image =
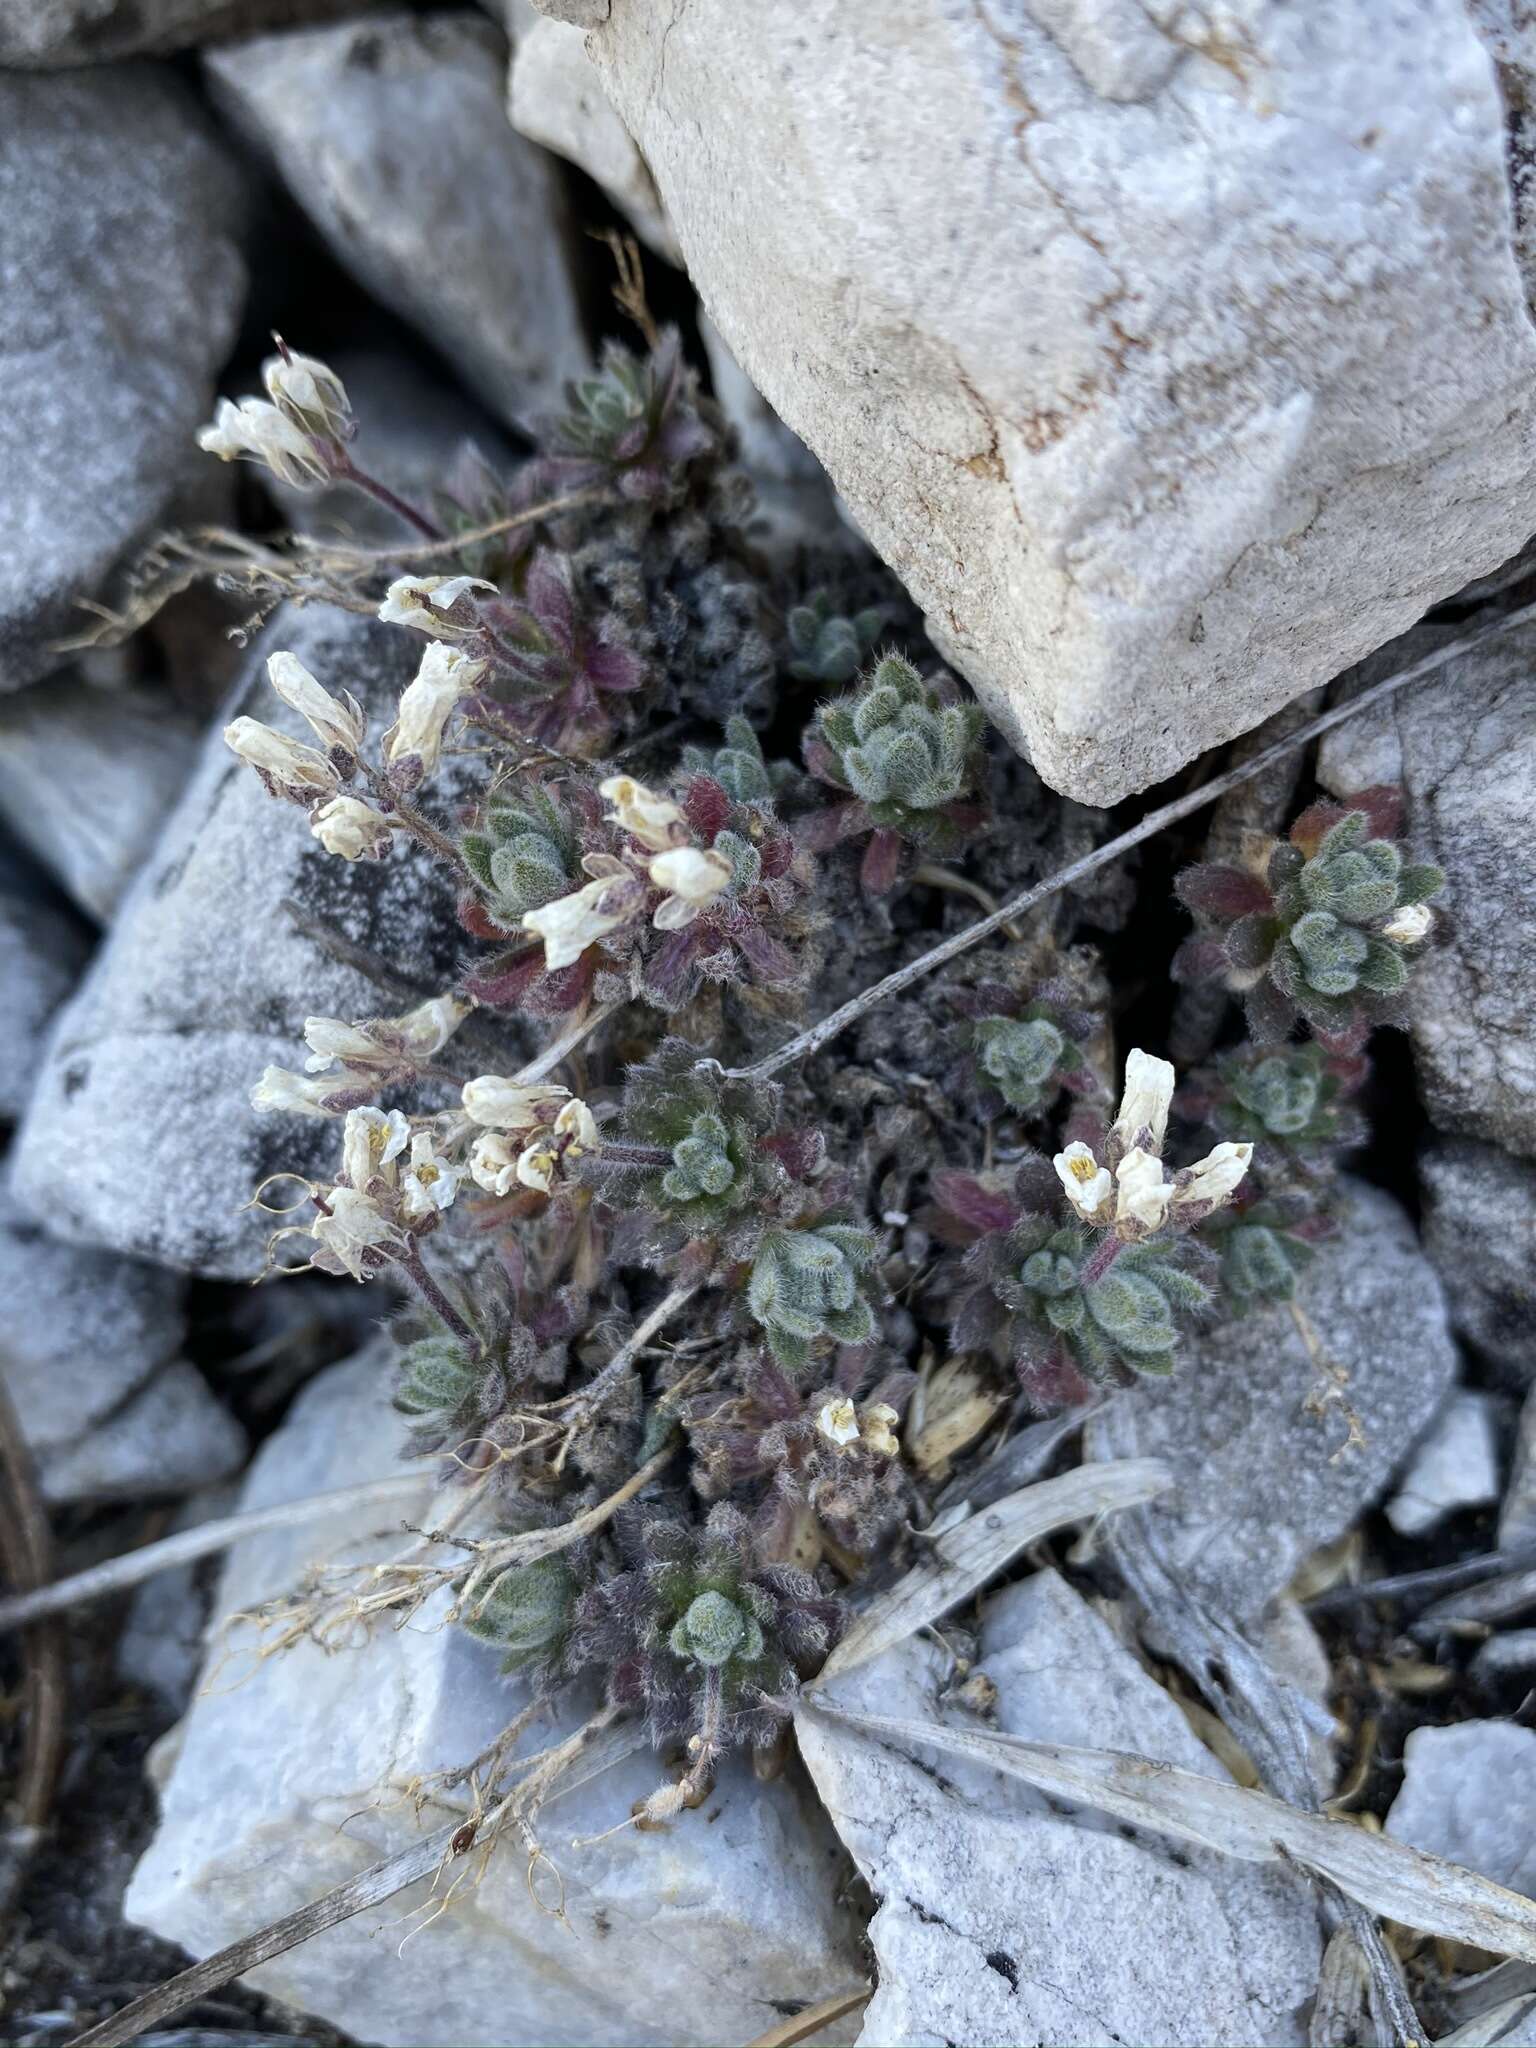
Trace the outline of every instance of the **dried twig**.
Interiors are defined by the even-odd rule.
[[[733,1079],[763,1079],[818,1051],[878,1004],[897,994],[1060,893],[1181,820],[1196,813],[1230,791],[1264,773],[1274,763],[1407,686],[1429,676],[1452,661],[1536,620],[1536,602],[1503,616],[1491,624],[1448,643],[1304,725],[1191,792],[1153,810],[1129,830],[1026,889],[999,908],[883,978],[752,1066],[725,1071]]]
[[[1498,1579],[1536,1567],[1536,1543],[1418,1571],[1388,1576],[1364,1582],[1335,1586],[1303,1602],[1309,1614],[1340,1612],[1379,1601],[1410,1602],[1420,1597],[1438,1597],[1489,1579]]]
[[[403,1500],[419,1493],[431,1479],[421,1471],[388,1477],[213,1520],[104,1562],[65,1579],[0,1600],[0,1633],[131,1588],[162,1572],[197,1561],[229,1547],[246,1537],[326,1518],[332,1514]]]
[[[824,2000],[781,2022],[749,2043],[747,2048],[794,2048],[865,2004],[872,1994],[872,1987],[865,1982],[859,1987]]]
[[[47,1822],[63,1753],[67,1676],[64,1633],[55,1623],[30,1631],[23,1645],[24,1740],[15,1802],[16,1824],[0,1838],[0,1905],[7,1905]],[[26,1593],[47,1580],[51,1570],[51,1531],[38,1492],[32,1462],[13,1404],[0,1381],[0,1560],[12,1584]]]

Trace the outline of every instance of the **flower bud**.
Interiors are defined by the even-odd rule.
[[[315,358],[290,351],[279,342],[279,353],[264,362],[261,374],[270,399],[283,418],[306,435],[345,439],[349,433],[352,417],[350,403],[342,381],[327,365]]]
[[[1137,1048],[1128,1052],[1122,1101],[1110,1137],[1123,1153],[1140,1146],[1160,1156],[1165,1139],[1167,1120],[1175,1085],[1175,1071],[1170,1062],[1152,1056]]]
[[[440,760],[444,728],[463,697],[474,687],[484,673],[485,663],[467,658],[462,652],[436,640],[425,649],[416,676],[400,696],[396,721],[384,736],[385,759],[391,766],[411,758],[420,762],[422,773],[432,773]]]
[[[1416,903],[1399,907],[1381,928],[1382,936],[1399,944],[1412,945],[1420,943],[1427,937],[1435,922],[1435,913],[1428,904]]]
[[[1144,1235],[1156,1231],[1165,1221],[1173,1188],[1164,1178],[1162,1162],[1157,1155],[1134,1147],[1121,1160],[1116,1169],[1117,1192],[1115,1218],[1117,1225],[1129,1227],[1120,1234]]]
[[[599,784],[599,794],[614,807],[614,821],[649,851],[661,854],[688,838],[688,828],[684,813],[676,803],[655,793],[631,776],[609,776]]]
[[[258,774],[269,794],[307,805],[318,797],[330,797],[338,792],[339,777],[329,761],[320,752],[250,717],[242,716],[224,728],[224,742]]]
[[[392,847],[394,828],[390,822],[364,801],[341,793],[312,813],[310,824],[312,833],[327,852],[349,861],[383,858]]]
[[[303,716],[325,748],[336,747],[354,756],[361,748],[368,728],[362,710],[351,694],[343,691],[341,700],[331,695],[291,652],[281,651],[270,657],[267,666],[270,684],[277,696]]]
[[[683,845],[652,857],[647,872],[653,885],[667,892],[666,900],[658,906],[652,921],[659,930],[679,929],[695,920],[701,910],[718,898],[729,886],[733,875],[730,862],[718,852]]]
[[[366,1100],[371,1086],[345,1075],[301,1075],[275,1065],[268,1065],[250,1095],[251,1106],[258,1111],[278,1111],[320,1117],[342,1115]]]
[[[1177,1176],[1173,1196],[1175,1211],[1186,1211],[1195,1207],[1202,1216],[1221,1206],[1230,1198],[1245,1176],[1254,1150],[1252,1143],[1219,1143],[1208,1156]]]

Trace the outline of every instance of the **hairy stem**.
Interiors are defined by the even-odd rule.
[[[361,490],[413,528],[428,542],[441,542],[442,530],[386,485],[360,468],[342,451],[332,458],[337,478]]]
[[[1199,788],[1148,813],[1137,825],[1017,895],[998,909],[887,976],[749,1068],[725,1070],[729,1079],[764,1079],[821,1050],[860,1017],[1082,879],[1124,856],[1127,852],[1261,774],[1273,764],[1409,684],[1424,679],[1452,661],[1536,620],[1535,602],[1443,646],[1299,728]]]
[[[475,1359],[483,1359],[487,1348],[485,1339],[472,1328],[425,1266],[419,1247],[411,1240],[409,1256],[397,1258],[396,1262],[434,1312],[469,1347]]]

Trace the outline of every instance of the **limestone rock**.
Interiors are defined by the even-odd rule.
[[[255,39],[210,53],[205,63],[212,93],[234,122],[267,155],[342,264],[386,305],[416,326],[503,418],[516,421],[558,402],[562,380],[580,371],[587,359],[569,266],[558,172],[548,157],[510,129],[502,104],[504,42],[493,25],[478,14],[389,15],[353,23]]]
[[[705,307],[750,378],[821,460],[867,535],[926,610],[930,632],[1055,788],[1096,803],[1148,786],[1403,630],[1434,601],[1511,554],[1536,523],[1536,360],[1506,169],[1506,118],[1488,48],[1462,0],[1353,0],[1319,12],[1248,1],[1194,32],[1162,6],[919,0],[877,16],[830,0],[600,1],[585,46],[655,183]]]
[[[0,1120],[13,1121],[23,1113],[43,1058],[47,1029],[54,1014],[77,981],[90,952],[90,932],[33,868],[0,840],[0,1040],[5,1048],[0,1068]]]
[[[156,55],[301,21],[312,26],[320,18],[361,11],[369,0],[135,0],[128,6],[121,0],[5,0],[0,7],[0,67],[46,69],[114,61],[133,56]]]
[[[1403,1784],[1386,1818],[1387,1835],[1467,1867],[1527,1897],[1536,1896],[1536,1731],[1507,1721],[1465,1721],[1448,1726],[1416,1728],[1406,1739]]]
[[[1300,1278],[1297,1298],[1318,1355],[1285,1305],[1259,1310],[1243,1321],[1186,1338],[1172,1379],[1146,1382],[1113,1400],[1088,1426],[1087,1444],[1093,1457],[1153,1455],[1169,1459],[1179,1486],[1144,1511],[1161,1538],[1166,1560],[1192,1592],[1240,1622],[1252,1620],[1283,1590],[1307,1554],[1345,1533],[1375,1499],[1434,1416],[1456,1375],[1457,1357],[1438,1283],[1402,1210],[1379,1192],[1356,1183],[1343,1227]],[[1364,1443],[1349,1445],[1348,1410],[1354,1411]]]
[[[1486,1394],[1464,1389],[1454,1393],[1419,1445],[1384,1513],[1398,1534],[1410,1536],[1426,1533],[1451,1513],[1465,1507],[1485,1505],[1499,1497],[1495,1404]]]
[[[834,1900],[839,1865],[830,1831],[792,1778],[759,1787],[744,1766],[723,1770],[712,1802],[656,1835],[625,1828],[579,1850],[570,1843],[612,1827],[658,1782],[658,1764],[643,1751],[563,1795],[543,1814],[540,1832],[565,1882],[569,1933],[530,1903],[523,1848],[507,1843],[479,1883],[402,1947],[400,1936],[426,1916],[424,1884],[253,1973],[253,1984],[377,2044],[502,2048],[557,2041],[573,2048],[750,2040],[783,2017],[775,2001],[822,1998],[859,1981],[852,1927]],[[415,1838],[419,1824],[397,1789],[405,1779],[473,1757],[512,1717],[526,1698],[519,1681],[499,1677],[495,1652],[430,1619],[329,1656],[305,1646],[264,1664],[243,1684],[195,1700],[163,1800],[161,1828],[128,1889],[127,1916],[201,1954],[290,1909]],[[377,1347],[313,1383],[257,1459],[244,1501],[248,1507],[352,1482],[396,1468],[402,1425],[388,1411],[386,1365]],[[233,1555],[219,1599],[225,1612],[281,1591],[308,1560],[337,1553],[383,1525],[421,1512],[408,1507],[252,1540]],[[576,1723],[529,1730],[530,1753]],[[440,1826],[445,1811],[427,1807],[420,1827]]]
[[[99,690],[74,677],[60,676],[43,688],[0,700],[0,817],[90,917],[107,923],[150,850],[196,759],[198,733],[155,693]]]
[[[243,1210],[259,1180],[282,1168],[323,1173],[335,1167],[338,1128],[330,1122],[257,1114],[248,1096],[266,1063],[302,1067],[305,1016],[371,1017],[399,1008],[357,970],[340,966],[294,928],[282,905],[288,898],[378,955],[426,997],[452,984],[460,940],[448,876],[423,856],[400,848],[382,863],[340,861],[318,847],[300,810],[273,801],[223,744],[219,718],[205,741],[202,759],[91,970],[61,1018],[16,1148],[17,1189],[55,1234],[227,1278],[253,1277],[274,1219]],[[288,647],[326,684],[349,688],[374,716],[376,735],[420,656],[420,636],[350,615],[308,608],[278,615],[251,659],[249,678],[228,708],[310,737],[266,685],[265,655]]]
[[[26,1313],[8,1319],[0,1372],[37,1467],[44,1498],[58,1502],[126,1493],[179,1493],[226,1475],[243,1461],[245,1438],[191,1365],[177,1356],[184,1337],[181,1279],[156,1266],[56,1244],[5,1192],[0,1202],[0,1299],[25,1305]]]
[[[179,77],[162,66],[135,64],[107,72],[30,75],[0,71],[0,474],[7,548],[0,564],[0,691],[13,689],[60,665],[49,644],[83,623],[76,599],[101,596],[110,572],[152,529],[193,460],[194,433],[208,412],[212,382],[235,336],[245,290],[245,269],[235,243],[243,216],[243,187]]]
[[[1449,664],[1442,673],[1341,725],[1321,745],[1318,773],[1323,786],[1341,797],[1382,781],[1402,784],[1408,799],[1407,838],[1415,857],[1435,861],[1448,876],[1439,926],[1416,963],[1405,1000],[1420,1088],[1432,1121],[1441,1129],[1488,1140],[1526,1158],[1536,1154],[1536,981],[1528,935],[1536,916],[1536,841],[1530,828],[1536,786],[1536,697],[1530,688],[1536,626],[1526,625]],[[1438,637],[1427,632],[1412,636],[1391,654],[1411,661]]]
[[[1419,1162],[1424,1201],[1423,1233],[1426,1250],[1441,1276],[1456,1327],[1503,1380],[1523,1385],[1536,1379],[1536,1174],[1528,1161],[1512,1158],[1496,1147],[1462,1139],[1444,1139],[1427,1148]]]
[[[937,1752],[927,1764],[807,1712],[799,1716],[800,1745],[824,1802],[880,1902],[869,1933],[878,1963],[878,1988],[867,2010],[861,2043],[1094,2044],[1117,2041],[1299,2043],[1307,2037],[1299,2011],[1315,1989],[1320,1947],[1314,1906],[1301,1879],[1184,1848],[1040,1797],[1017,1781]],[[1137,1752],[1218,1778],[1224,1769],[1102,1619],[1053,1572],[1041,1572],[1007,1589],[985,1608],[980,1664],[998,1687],[997,1727],[1025,1738]],[[935,1704],[945,1660],[932,1645],[911,1640],[830,1688],[835,1705],[901,1719],[968,1723],[960,1708]]]

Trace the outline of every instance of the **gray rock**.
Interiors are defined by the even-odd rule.
[[[1169,1459],[1179,1477],[1177,1490],[1146,1509],[1163,1541],[1164,1556],[1193,1593],[1239,1621],[1252,1620],[1284,1589],[1307,1554],[1345,1533],[1379,1494],[1436,1413],[1456,1374],[1457,1357],[1438,1283],[1400,1207],[1377,1191],[1356,1183],[1344,1227],[1301,1277],[1297,1297],[1317,1358],[1286,1306],[1263,1309],[1242,1322],[1187,1338],[1173,1379],[1147,1382],[1118,1397],[1089,1422],[1086,1440],[1092,1456],[1155,1455]],[[1364,1446],[1350,1446],[1346,1402],[1359,1421]]]
[[[1485,1683],[1498,1682],[1536,1669],[1536,1629],[1526,1628],[1506,1631],[1492,1635],[1476,1652],[1470,1668],[1474,1678]]]
[[[1499,1498],[1499,1478],[1496,1437],[1496,1405],[1486,1394],[1462,1389],[1453,1394],[1417,1448],[1384,1512],[1389,1522],[1401,1536],[1420,1535],[1434,1528],[1445,1516],[1463,1508],[1485,1505]]]
[[[1307,2038],[1299,2011],[1315,1989],[1321,1949],[1314,1906],[1301,1879],[1173,1845],[1042,1798],[1017,1781],[936,1752],[927,1764],[808,1713],[799,1719],[801,1750],[829,1812],[881,1904],[870,1926],[879,1986],[867,2010],[861,2043],[1096,2044],[1116,2041],[1298,2043]],[[1217,1778],[1226,1774],[1180,1713],[1098,1615],[1053,1572],[1040,1572],[993,1599],[985,1611],[980,1664],[998,1687],[997,1724],[1002,1731],[1038,1740],[1133,1751]],[[836,1704],[896,1718],[974,1726],[959,1708],[935,1704],[945,1660],[933,1646],[911,1640],[831,1688]]]
[[[400,848],[382,863],[340,861],[321,850],[299,809],[273,801],[222,743],[220,718],[207,737],[202,760],[88,976],[59,1020],[33,1101],[16,1140],[16,1181],[22,1198],[60,1236],[227,1278],[253,1277],[274,1219],[244,1210],[258,1181],[276,1170],[334,1171],[338,1128],[329,1122],[256,1113],[247,1098],[266,1063],[302,1068],[305,1016],[371,1017],[400,1007],[357,971],[339,965],[295,929],[281,905],[288,898],[376,954],[426,996],[452,985],[461,947],[448,877],[424,856]],[[289,647],[325,684],[350,688],[375,716],[375,736],[420,655],[419,636],[349,615],[308,608],[278,615],[251,660],[250,677],[229,708],[310,737],[265,683],[265,655]],[[430,806],[452,785],[446,781],[425,795]]]
[[[530,1903],[523,1846],[505,1843],[480,1882],[427,1927],[418,1924],[430,1893],[423,1884],[252,1973],[252,1983],[373,2043],[505,2047],[557,2041],[572,2047],[749,2040],[782,2017],[775,2000],[822,1998],[859,1981],[852,1925],[834,1901],[838,1861],[830,1832],[793,1779],[758,1787],[745,1767],[723,1770],[711,1804],[653,1835],[622,1827],[597,1844],[571,1845],[619,1824],[659,1780],[656,1759],[643,1751],[564,1795],[540,1819],[540,1835],[564,1879],[569,1931]],[[447,1816],[428,1805],[418,1824],[403,1781],[472,1758],[525,1703],[521,1682],[499,1678],[494,1652],[426,1618],[329,1656],[307,1645],[261,1664],[241,1685],[203,1694],[193,1705],[163,1799],[161,1827],[128,1888],[127,1916],[200,1955],[285,1912],[408,1842]],[[402,1425],[388,1412],[385,1365],[377,1347],[311,1385],[256,1462],[244,1501],[253,1506],[395,1470]],[[249,1541],[233,1556],[219,1600],[225,1611],[282,1591],[307,1561],[339,1551],[390,1519],[376,1514]],[[576,1716],[528,1732],[530,1752],[575,1724]]]
[[[86,927],[31,868],[0,841],[0,1039],[6,1051],[0,1066],[0,1121],[14,1121],[24,1111],[41,1064],[49,1021],[77,981],[90,953],[91,936]]]
[[[1326,9],[1250,6],[1192,32],[1165,7],[1077,0],[1005,5],[926,0],[871,16],[829,0],[597,1],[584,46],[654,181],[699,293],[744,371],[822,461],[861,526],[928,614],[929,630],[1055,787],[1094,804],[1146,787],[1402,631],[1435,600],[1509,556],[1536,524],[1536,358],[1508,177],[1506,116],[1487,42],[1462,0],[1352,0]]]
[[[1536,698],[1529,679],[1536,656],[1536,626],[1525,626],[1451,663],[1436,677],[1345,723],[1327,737],[1320,748],[1318,780],[1340,797],[1377,783],[1400,783],[1409,799],[1407,837],[1416,857],[1432,860],[1445,869],[1444,916],[1415,965],[1405,1002],[1421,1092],[1436,1127],[1492,1141],[1519,1155],[1536,1156],[1536,979],[1527,935],[1536,921],[1536,838],[1529,827],[1536,784]],[[1445,629],[1410,636],[1390,653],[1391,666],[1412,659],[1446,636]]]
[[[1441,1277],[1456,1328],[1502,1378],[1517,1385],[1536,1381],[1536,1173],[1528,1161],[1512,1158],[1497,1147],[1463,1139],[1443,1139],[1428,1147],[1420,1158],[1424,1246]]]
[[[421,17],[396,13],[351,24],[256,39],[209,54],[205,69],[215,97],[232,119],[275,163],[285,183],[342,263],[381,301],[417,327],[502,417],[515,421],[558,401],[562,380],[582,370],[587,358],[571,276],[559,179],[551,159],[510,129],[501,100],[505,44],[493,24],[476,14]]]
[[[199,735],[191,722],[178,716],[159,693],[98,690],[75,677],[59,676],[43,688],[0,699],[0,817],[87,914],[107,923],[151,848],[196,760]]]
[[[1385,1831],[1390,1837],[1457,1862],[1525,1896],[1536,1896],[1536,1731],[1506,1721],[1464,1721],[1446,1727],[1418,1727],[1405,1743],[1403,1784],[1386,1818]]]
[[[1536,1388],[1527,1394],[1519,1419],[1508,1482],[1504,1494],[1498,1528],[1498,1547],[1507,1550],[1536,1543]]]
[[[107,62],[133,56],[159,55],[205,43],[299,22],[312,25],[319,19],[362,11],[369,0],[135,0],[128,6],[121,0],[0,0],[0,66],[19,69],[44,69]]]
[[[118,1674],[180,1715],[187,1708],[206,1652],[205,1633],[211,1603],[208,1582],[209,1559],[155,1574],[133,1593],[113,1657]],[[182,1504],[167,1533],[180,1533],[232,1512],[237,1496],[234,1489],[224,1486],[204,1490]]]
[[[183,82],[167,68],[137,63],[108,73],[0,74],[0,514],[8,542],[0,571],[0,691],[13,689],[60,665],[51,643],[82,623],[76,599],[101,596],[111,571],[154,527],[195,457],[193,438],[209,407],[212,381],[235,336],[245,291],[245,269],[235,243],[244,211],[241,178],[215,142]]]
[[[57,1244],[4,1193],[0,1213],[0,1299],[24,1305],[26,1312],[8,1318],[0,1372],[38,1469],[44,1498],[59,1501],[137,1493],[180,1493],[224,1476],[243,1462],[245,1438],[193,1368],[177,1356],[184,1337],[181,1278],[156,1266]]]

